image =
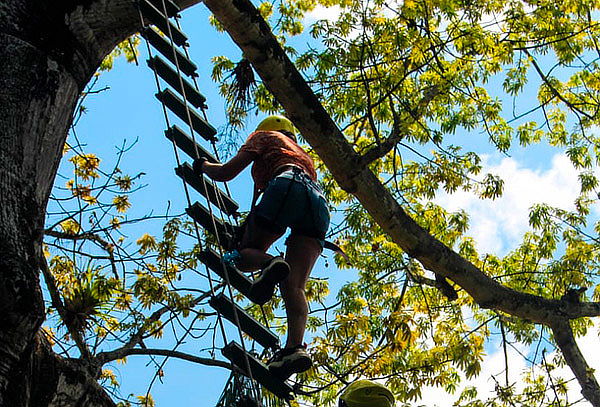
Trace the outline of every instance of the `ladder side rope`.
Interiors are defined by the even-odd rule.
[[[209,288],[212,295],[216,294],[215,293],[214,283],[212,278],[211,271],[206,267],[209,284]],[[226,334],[223,321],[220,314],[217,313],[218,323],[225,342],[226,340]],[[170,127],[170,122],[168,112],[166,106],[161,102],[164,117],[167,127]],[[191,206],[191,200],[189,190],[184,179],[183,182],[184,191],[188,205]],[[178,166],[182,163],[175,142],[172,142],[176,161]],[[200,231],[196,222],[193,222],[197,241],[201,245]],[[158,91],[161,91],[160,81],[156,71],[153,70],[154,77]],[[143,27],[146,28],[143,16],[139,7],[138,8],[140,19]],[[145,41],[149,56],[152,56],[152,52],[148,41]]]
[[[198,145],[195,139],[194,130],[192,123],[190,110],[184,86],[180,68],[176,54],[176,46],[174,42],[170,25],[167,25],[168,31],[168,36],[173,53],[176,68],[184,102],[188,124],[193,139],[196,156],[199,157],[199,153],[197,147]],[[211,200],[208,200],[208,208],[215,232],[215,236],[217,241],[219,253],[222,258],[222,245],[216,226],[215,215],[212,210]],[[246,352],[242,331],[240,327],[239,317],[234,306],[233,310],[235,323],[238,330],[243,349]],[[222,264],[226,283],[228,288],[231,301],[234,303],[234,299],[228,274],[225,265]],[[161,0],[164,15],[168,16],[165,0]],[[215,194],[217,198],[217,207],[222,214],[223,210],[219,201],[218,194]],[[204,188],[207,192],[205,176],[200,176]],[[195,77],[192,77],[194,84],[198,91],[198,86]],[[247,368],[250,375],[252,375],[249,363],[247,359]],[[189,60],[189,56],[186,47],[182,47],[188,58]],[[202,109],[205,118],[207,118],[205,111]],[[188,205],[192,206],[189,198]],[[228,223],[223,222],[224,226]]]
[[[217,316],[218,322],[224,342],[227,343],[227,336],[221,314],[217,312]],[[215,295],[214,285],[211,271],[206,265],[205,267],[210,287],[211,295]],[[191,200],[187,184],[183,178],[182,181],[188,206],[191,206]],[[188,123],[190,126],[196,152],[196,155],[199,156],[195,139],[193,136],[194,132],[193,128],[190,123],[189,115],[189,111],[187,107],[187,101],[184,95],[184,99],[186,103],[186,110],[188,114]],[[236,326],[240,335],[242,346],[244,346],[243,337],[239,325],[239,317],[237,317],[237,311],[234,307],[234,311],[236,319]],[[175,141],[172,142],[177,164],[181,166],[181,162]],[[161,103],[167,127],[171,126],[168,117],[168,113],[164,103]],[[201,243],[200,232],[197,223],[193,221],[197,241]],[[248,357],[246,356],[246,367],[249,373],[251,379],[254,383]],[[159,77],[154,70],[153,71],[158,90],[161,91]],[[226,283],[229,287],[229,293],[232,298],[233,295],[230,286],[227,272],[225,270],[224,274],[226,277]],[[210,214],[213,221],[213,226],[217,231],[212,210]],[[149,55],[152,56],[152,51],[146,40]],[[219,238],[217,233],[215,233],[219,247],[220,245]],[[259,390],[253,389],[256,394]],[[209,200],[209,211],[210,209],[210,202]]]
[[[173,40],[171,26],[167,24],[168,32],[168,36],[171,47],[179,81],[187,118],[187,122],[193,142],[196,158],[200,157],[198,149],[198,144],[195,137],[195,131],[192,124],[191,115],[186,93],[176,52],[176,45]],[[222,247],[217,231],[215,216],[212,210],[212,206],[210,200],[207,200],[209,213],[212,220],[218,245]],[[165,0],[161,0],[164,16],[168,16]],[[219,203],[218,194],[217,192],[217,207],[221,213],[225,213],[222,208],[223,202]],[[200,176],[201,181],[205,191],[209,191],[206,187],[206,180],[204,176]],[[198,85],[195,77],[192,75],[192,80],[197,91],[198,89]],[[182,47],[187,58],[191,60],[186,47]],[[205,119],[208,123],[206,111],[202,108],[202,112]],[[217,184],[213,181],[211,184],[216,188]],[[223,222],[223,224],[227,229],[227,222]],[[222,215],[219,220],[224,220]],[[233,229],[229,232],[233,235]],[[222,255],[220,248],[218,253]],[[212,144],[214,149],[214,141]],[[191,205],[191,202],[187,202]]]
[[[182,95],[184,99],[187,118],[194,143],[194,147],[196,151],[196,157],[200,157],[197,147],[188,103],[179,65],[170,25],[167,24],[169,40],[173,51],[175,64],[182,91]],[[233,307],[234,320],[237,328],[244,354],[245,362],[247,371],[253,383],[256,383],[253,376],[247,351],[245,347],[245,343],[237,309]],[[219,235],[217,232],[215,217],[210,200],[208,200],[209,211],[215,232],[220,254],[222,256],[221,244]],[[229,279],[228,273],[224,264],[222,263],[224,270],[225,281],[228,287],[230,299],[234,303],[233,293]],[[224,340],[227,341],[224,329],[222,320],[219,315],[219,320]],[[165,1],[162,1],[164,16],[168,15]],[[187,189],[185,185],[186,197],[188,201],[188,205],[191,206],[191,201]],[[198,242],[200,239],[197,225],[194,221]],[[205,190],[207,190],[205,177],[201,176]],[[253,386],[258,399],[259,394],[256,386]],[[194,85],[198,88],[195,77],[193,77]],[[207,113],[202,109],[205,119]],[[214,291],[211,286],[211,292],[214,297]],[[183,48],[187,55],[187,50],[184,46]],[[155,77],[158,82],[157,75],[155,71]],[[219,204],[219,198],[217,198],[217,204]],[[218,209],[222,212],[222,207]],[[225,226],[228,223],[223,222]],[[211,272],[208,270],[209,276]]]
[[[217,160],[221,161],[218,150],[216,147],[216,143],[212,140],[211,145],[214,153]],[[199,86],[196,77],[191,77],[192,81],[193,81],[195,89],[199,91]],[[224,186],[229,197],[233,196],[230,191],[228,183],[224,182]],[[205,120],[208,121],[208,118],[206,113],[206,109],[202,106],[201,110]],[[187,47],[183,47],[183,50],[186,57],[191,60]],[[180,23],[178,18],[175,18],[176,25],[179,30],[183,31]]]
[[[179,65],[175,53],[175,45],[172,36],[171,27],[167,25],[169,32],[169,39],[174,55],[174,59],[182,92],[181,92],[185,102],[186,112],[188,118],[190,130],[194,144],[196,156],[199,157],[198,146],[195,139],[195,134],[191,122],[189,107]],[[222,264],[224,277],[229,288],[229,296],[232,303],[235,303],[228,273],[224,264]],[[216,204],[221,213],[225,213],[222,209],[225,205],[223,198],[220,194],[215,194]],[[234,309],[234,317],[237,326],[240,331],[240,338],[244,351],[246,351],[241,334],[239,319],[237,314],[237,310]],[[260,305],[261,312],[267,329],[271,329],[265,312],[264,307]],[[211,140],[211,145],[216,158],[220,161],[219,154],[214,140]],[[218,234],[216,234],[218,246],[219,255],[223,257],[222,246]],[[182,49],[187,59],[192,61],[187,47],[183,45]],[[195,89],[199,92],[199,86],[195,75],[191,77]],[[215,231],[217,230],[210,204],[209,200],[209,209]],[[207,123],[208,121],[206,110],[203,105],[200,109]],[[167,16],[167,9],[165,0],[162,0],[163,14]],[[177,28],[183,32],[179,19],[175,16],[175,21]],[[229,189],[228,183],[223,182],[227,193],[231,198],[231,193]],[[205,177],[201,177],[203,185],[206,191],[206,181]],[[216,181],[211,180],[211,184],[216,188],[217,186]],[[235,230],[231,230],[231,236],[235,234]],[[223,221],[223,225],[227,228],[227,223]],[[223,215],[219,218],[224,221]],[[237,223],[237,218],[232,223]],[[230,215],[227,219],[232,220]]]

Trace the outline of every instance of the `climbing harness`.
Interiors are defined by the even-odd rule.
[[[132,0],[138,9],[142,26],[141,35],[146,41],[149,58],[147,64],[153,71],[158,92],[155,96],[161,103],[167,129],[164,134],[172,143],[177,164],[176,173],[182,180],[188,206],[186,212],[194,221],[195,236],[202,250],[197,257],[205,265],[211,296],[209,303],[217,312],[219,329],[225,344],[221,352],[248,380],[244,382],[246,400],[260,400],[260,392],[257,382],[278,397],[285,400],[293,399],[293,389],[286,383],[274,377],[263,363],[246,349],[243,332],[265,349],[274,351],[279,348],[279,338],[269,328],[264,326],[234,302],[233,288],[252,300],[250,293],[253,282],[223,258],[223,250],[229,250],[239,234],[236,226],[238,204],[231,198],[227,184],[224,191],[211,180],[201,174],[196,174],[189,163],[181,161],[180,152],[184,153],[194,160],[202,157],[211,162],[219,162],[216,146],[216,129],[207,122],[205,97],[198,92],[196,65],[189,59],[187,38],[181,30],[178,19],[179,7],[170,0]],[[237,327],[240,343],[228,341],[223,319],[231,321]],[[217,251],[202,243],[200,228],[215,236]],[[224,292],[216,293],[213,273],[223,280],[226,288]],[[192,203],[193,190],[201,194],[207,201],[206,207],[197,201]],[[202,147],[196,139],[197,135],[212,145],[212,153]],[[186,125],[187,131],[171,122],[171,114]],[[153,49],[165,59],[153,54]]]
[[[311,214],[311,221],[313,226],[316,230],[318,222],[315,218],[316,201],[314,202],[315,197],[322,196],[322,190],[300,167],[293,165],[285,165],[274,171],[275,175],[271,182],[280,177],[290,179],[286,191],[281,198],[277,209],[271,220],[275,223],[280,217],[282,211],[286,203],[294,182],[300,183],[304,186],[306,195],[306,200],[308,208],[307,212]],[[245,231],[248,221],[251,217],[256,216],[256,204],[259,198],[264,192],[264,190],[260,190],[255,187],[254,190],[250,212],[244,222],[236,231],[236,238],[232,240],[235,242],[231,250],[226,253],[225,257],[234,264],[239,257],[238,249],[241,242],[241,238]],[[348,264],[350,263],[349,259],[345,252],[335,243],[325,240],[325,236],[310,236],[319,239],[322,243],[324,249],[331,250],[339,254],[345,259]]]

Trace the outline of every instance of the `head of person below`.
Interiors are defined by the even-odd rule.
[[[395,400],[393,393],[385,386],[371,380],[361,379],[363,380],[357,380],[346,387],[339,398],[338,407],[393,407]]]
[[[261,122],[232,159],[223,164],[217,164],[201,159],[194,161],[194,171],[206,174],[209,178],[219,181],[228,181],[236,177],[243,169],[252,164],[251,174],[254,182],[254,191],[262,191],[261,200],[251,209],[234,263],[240,270],[247,271],[261,270],[260,276],[253,283],[249,296],[252,301],[262,305],[272,297],[278,283],[286,310],[288,331],[285,347],[276,353],[267,366],[273,374],[284,379],[295,373],[303,372],[312,366],[312,361],[303,342],[309,308],[305,296],[305,286],[316,261],[322,250],[330,219],[327,203],[317,182],[317,175],[312,158],[297,144],[295,135],[296,129],[290,120],[282,116],[269,116]],[[286,257],[269,255],[267,251],[275,241],[282,237],[288,228],[292,231],[286,241]]]

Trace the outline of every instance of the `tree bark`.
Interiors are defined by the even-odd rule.
[[[59,407],[74,406],[97,407],[114,407],[115,404],[107,393],[98,383],[95,376],[89,373],[89,369],[81,359],[66,359],[56,355],[51,349],[51,345],[46,341],[43,334],[39,333],[35,338],[31,346],[31,351],[21,358],[20,363],[13,371],[16,375],[25,379],[24,381],[11,380],[7,389],[4,406],[38,406]]]
[[[378,224],[400,248],[412,257],[419,260],[427,269],[451,280],[460,286],[483,308],[495,309],[534,322],[552,326],[553,321],[574,319],[579,317],[600,315],[600,303],[581,303],[550,299],[519,292],[503,286],[436,239],[410,218],[373,172],[364,164],[365,160],[352,148],[311,89],[287,56],[258,11],[249,0],[203,0],[236,43],[291,119],[331,172],[338,184],[346,191],[353,194]],[[584,390],[583,395],[595,406],[600,406],[600,388],[595,380],[582,380],[586,378],[577,372],[581,369],[570,365]]]
[[[3,0],[0,6],[0,136],[0,406],[35,406],[58,405],[113,406],[112,400],[97,386],[94,375],[96,370],[78,360],[68,360],[57,357],[47,342],[40,340],[40,327],[45,317],[39,278],[45,211],[77,100],[81,92],[105,56],[120,42],[139,29],[139,15],[131,0],[67,0],[63,1]],[[198,2],[198,0],[175,1],[185,7]]]

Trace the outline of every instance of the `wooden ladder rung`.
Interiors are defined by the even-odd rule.
[[[236,322],[234,312],[234,308],[237,314],[241,330],[255,340],[265,348],[275,349],[279,347],[279,337],[262,325],[253,317],[223,294],[221,293],[209,300],[209,304],[217,311],[227,319],[235,324]]]
[[[197,68],[195,64],[191,61],[182,53],[178,50],[173,48],[167,39],[162,36],[149,26],[141,31],[141,34],[152,46],[172,63],[176,66],[178,64],[182,72],[191,77],[197,76],[196,72]]]
[[[187,123],[188,121],[188,111],[189,113],[189,118],[191,121],[191,125],[194,130],[207,141],[215,141],[217,140],[215,136],[217,132],[215,128],[207,122],[190,106],[185,104],[185,102],[176,95],[169,89],[165,89],[155,95],[161,102],[174,113],[183,121]]]
[[[225,274],[226,272],[230,284],[238,291],[247,297],[249,296],[250,289],[252,285],[252,281],[240,271],[233,267],[226,265],[221,261],[221,257],[214,250],[207,248],[198,254],[198,259],[203,263],[211,270],[221,277],[222,280],[226,281]]]
[[[264,387],[278,397],[283,399],[290,400],[294,398],[292,387],[271,374],[268,369],[267,366],[253,356],[244,352],[240,345],[235,342],[231,342],[222,349],[222,354],[227,358],[248,376],[246,357],[247,356],[253,378]]]
[[[201,193],[204,197],[221,210],[229,215],[237,214],[239,206],[232,198],[223,191],[214,185],[214,182],[205,176],[200,176],[194,172],[191,165],[187,163],[184,163],[175,169],[176,174],[197,191]]]
[[[201,157],[207,158],[210,162],[219,163],[219,161],[207,150],[203,148],[200,144],[195,141],[176,124],[165,130],[165,136],[170,140],[190,157],[194,159]]]
[[[187,36],[168,20],[168,17],[163,14],[162,7],[158,8],[147,0],[139,0],[138,4],[143,15],[146,18],[155,26],[163,32],[168,37],[170,33],[174,43],[179,46],[183,46],[187,45]]]
[[[233,225],[226,221],[223,221],[216,216],[212,216],[210,211],[198,202],[196,202],[186,209],[186,213],[200,225],[210,233],[217,236],[222,247],[227,250],[231,244],[233,238],[233,234],[235,229]],[[216,225],[216,231],[214,230]]]
[[[166,82],[181,95],[185,95],[186,100],[191,104],[197,108],[206,108],[206,98],[196,90],[194,86],[185,79],[179,76],[176,71],[172,68],[163,60],[157,56],[147,59],[148,66],[152,69]]]

